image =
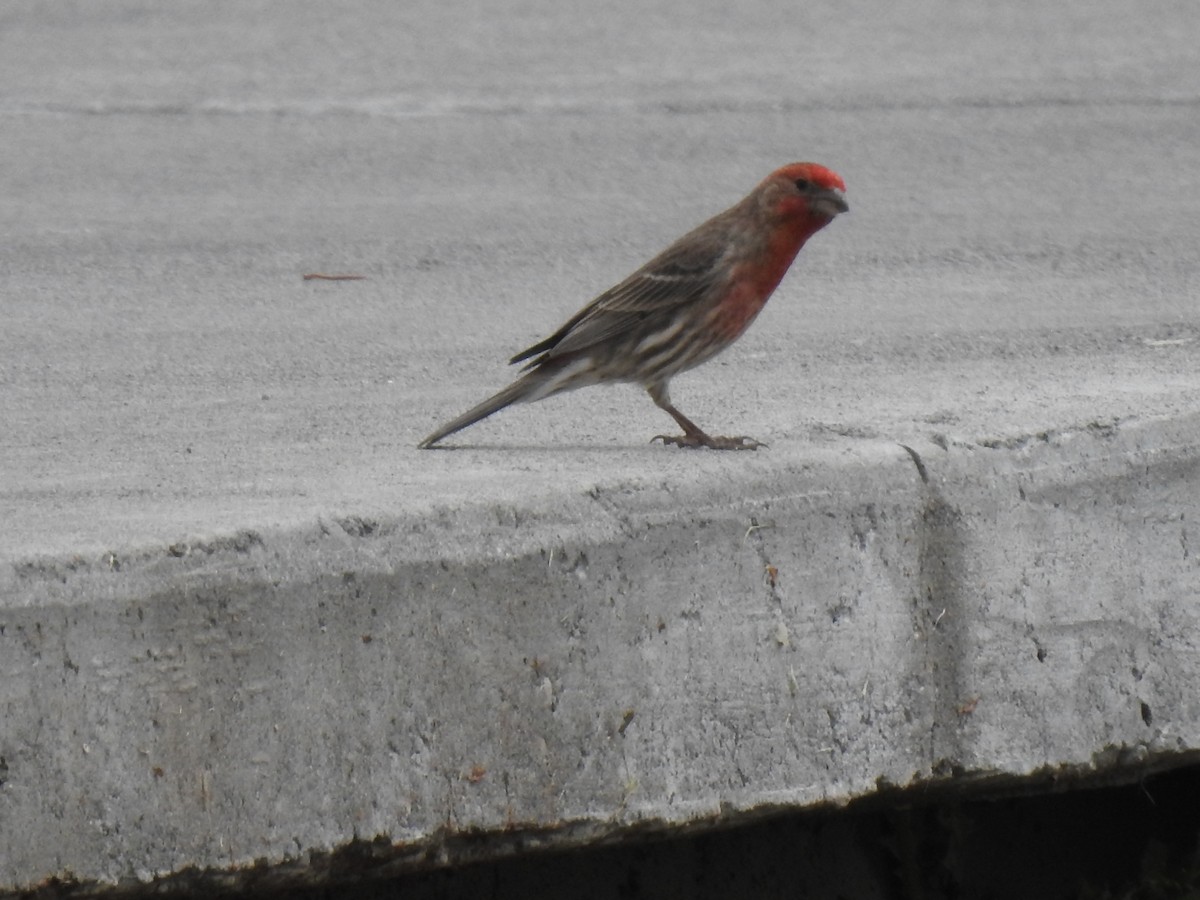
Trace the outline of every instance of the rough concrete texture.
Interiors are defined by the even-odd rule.
[[[408,863],[461,860],[529,846],[591,841],[862,797],[885,785],[1107,772],[1118,778],[1176,761],[1200,747],[1196,610],[1192,523],[1200,518],[1195,420],[1041,436],[1011,447],[912,447],[866,442],[801,467],[776,468],[768,480],[730,473],[718,498],[707,484],[597,491],[557,509],[522,504],[415,518],[325,520],[306,532],[248,532],[210,546],[158,550],[110,564],[29,563],[13,570],[19,605],[4,612],[5,822],[40,826],[5,830],[9,884],[55,873],[115,882],[177,871],[292,860],[359,838],[385,837]],[[455,843],[461,834],[494,834],[494,843]]]
[[[0,112],[5,138],[0,418],[0,891],[64,877],[95,885],[135,882],[191,868],[237,871],[259,860],[301,880],[327,877],[329,855],[361,839],[397,868],[704,826],[871,795],[882,785],[953,788],[1054,776],[1129,778],[1191,758],[1199,746],[1193,522],[1198,520],[1200,213],[1199,23],[1188,5],[1151,4],[1132,19],[1121,2],[942,9],[692,5],[597,10],[547,1],[496,14],[439,3],[213,7],[188,1],[151,9],[128,0],[64,7],[8,3],[0,30]],[[775,164],[817,158],[846,176],[852,212],[814,239],[755,327],[731,352],[672,386],[678,405],[713,432],[748,433],[771,446],[754,454],[687,453],[644,443],[669,423],[636,389],[596,390],[506,412],[457,437],[455,452],[417,452],[422,435],[504,383],[503,362],[687,228],[736,200]],[[301,282],[312,271],[364,274],[363,282]]]

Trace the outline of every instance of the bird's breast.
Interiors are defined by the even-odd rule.
[[[775,285],[764,291],[760,285],[748,280],[739,280],[733,284],[727,293],[711,310],[709,318],[710,327],[727,342],[731,342],[739,337],[748,327],[764,306]]]
[[[799,249],[795,241],[780,241],[769,244],[766,253],[757,254],[754,259],[743,263],[735,268],[725,293],[713,308],[710,320],[713,328],[727,341],[732,341],[741,335],[763,308],[789,268]]]

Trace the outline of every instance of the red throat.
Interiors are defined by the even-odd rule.
[[[767,247],[763,263],[743,265],[734,271],[730,292],[712,312],[711,324],[726,340],[732,341],[738,338],[755,319],[783,278],[808,238],[827,224],[828,219],[800,216],[786,225],[775,230]]]

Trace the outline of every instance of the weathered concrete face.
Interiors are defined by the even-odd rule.
[[[1043,435],[1005,447],[849,443],[761,478],[729,478],[718,493],[693,486],[591,493],[550,512],[543,505],[456,509],[418,519],[328,521],[312,531],[246,533],[224,543],[160,549],[110,564],[25,564],[5,585],[23,603],[3,611],[0,656],[4,688],[0,821],[28,826],[7,829],[4,884],[20,885],[68,872],[87,880],[145,879],[189,866],[220,868],[292,861],[360,839],[382,838],[401,866],[439,857],[449,863],[531,844],[564,845],[750,817],[768,809],[844,803],[888,786],[1060,774],[1130,777],[1200,748],[1192,637],[1200,627],[1190,523],[1200,519],[1197,421]],[[457,842],[466,835],[493,835],[495,844]]]

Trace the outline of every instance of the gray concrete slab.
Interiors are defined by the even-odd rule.
[[[784,805],[847,801],[888,782],[1162,763],[1196,749],[1190,520],[1195,504],[1200,192],[1199,23],[1186,4],[1153,4],[1131,19],[1123,4],[847,7],[529,4],[494,12],[446,4],[298,6],[104,3],[73,7],[16,2],[0,13],[0,111],[5,143],[0,211],[0,563],[0,888],[67,874],[108,883],[199,867],[301,859],[377,833],[419,857],[456,829],[557,828],[592,840],[652,821],[668,828]],[[672,386],[676,402],[702,425],[768,442],[758,454],[685,453],[645,443],[670,423],[634,388],[596,389],[506,412],[460,435],[458,452],[417,452],[422,435],[507,382],[506,361],[692,225],[736,200],[772,167],[800,157],[825,162],[846,177],[852,212],[814,239],[759,321],[733,350]],[[358,282],[302,282],[311,271],[364,274]]]

